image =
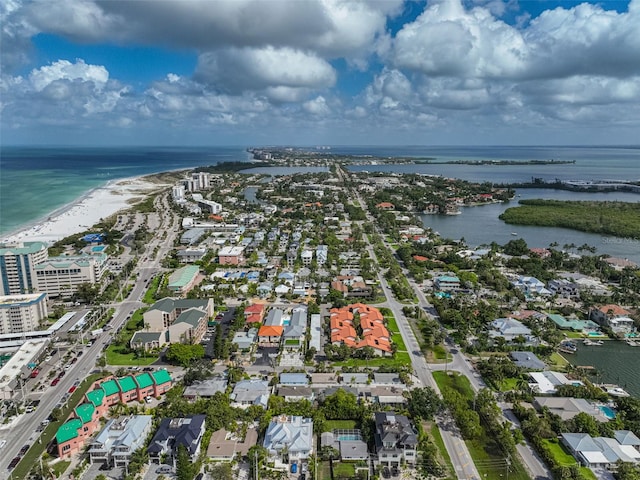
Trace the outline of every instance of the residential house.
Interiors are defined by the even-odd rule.
[[[533,406],[540,410],[544,407],[564,420],[568,420],[574,417],[580,413],[586,413],[600,422],[606,422],[610,420],[595,404],[591,403],[584,399],[567,397],[534,397]]]
[[[195,415],[191,417],[181,418],[163,419],[157,431],[153,437],[147,449],[149,456],[150,462],[157,464],[164,463],[163,460],[167,458],[175,460],[179,447],[184,446],[191,460],[195,462],[200,452],[202,438],[205,432],[205,423],[206,415]]]
[[[291,416],[281,415],[272,419],[266,431],[263,446],[267,451],[270,458],[278,463],[287,464],[302,460],[308,459],[313,452],[313,420],[310,418],[304,418],[300,416]]]
[[[212,434],[207,451],[207,457],[214,461],[231,461],[237,457],[241,458],[247,455],[250,448],[257,444],[258,436],[258,432],[254,426],[247,428],[244,437],[239,433],[226,431],[224,428],[216,431]],[[237,430],[241,432],[242,428]]]
[[[529,370],[542,370],[546,368],[546,364],[541,360],[533,353],[528,351],[510,351],[510,356],[516,366]]]
[[[434,283],[435,290],[449,292],[453,291],[457,291],[461,289],[461,285],[460,280],[457,276],[449,275],[442,275],[435,278]]]
[[[198,248],[190,249],[188,248],[183,250],[179,250],[176,255],[180,263],[193,263],[202,260],[206,253],[206,248]]]
[[[581,331],[585,332],[590,331],[595,331],[599,330],[599,325],[591,320],[581,320],[577,318],[571,318],[567,319],[561,315],[548,313],[547,312],[546,317],[554,323],[556,324],[559,329],[568,330]]]
[[[278,385],[277,395],[284,398],[286,401],[291,402],[303,400],[307,400],[313,403],[314,397],[314,392],[312,388],[308,386],[300,386]]]
[[[522,340],[522,343],[531,344],[536,344],[538,340],[531,332],[532,331],[521,322],[512,318],[499,318],[491,322],[492,330],[489,331],[489,336],[492,338],[502,337],[506,342],[517,342]]]
[[[309,385],[309,380],[306,373],[281,373],[279,377],[279,384],[287,386],[305,386]]]
[[[293,310],[289,325],[285,326],[283,332],[282,336],[284,343],[284,347],[288,349],[302,349],[304,346],[304,341],[307,330],[307,308],[297,308]]]
[[[639,439],[629,431],[614,431],[614,438],[604,437],[592,437],[588,434],[584,433],[561,433],[561,442],[565,445],[580,464],[590,468],[605,468],[609,470],[615,470],[618,462],[636,464],[640,462],[640,452],[631,444],[620,443],[620,439],[629,438],[630,434],[634,437],[633,442]]]
[[[109,419],[102,431],[89,444],[88,450],[90,463],[102,463],[112,467],[123,468],[130,462],[133,452],[144,446],[153,424],[151,415],[135,415]]]
[[[525,295],[530,297],[545,296],[551,295],[552,292],[546,288],[543,282],[534,277],[526,276],[521,276],[511,283],[514,287],[519,289],[524,292]]]
[[[399,415],[392,412],[376,412],[374,417],[375,425],[374,437],[376,453],[374,460],[375,465],[391,467],[397,467],[406,462],[407,464],[414,465],[416,461],[418,440],[417,432],[407,417],[403,415]]]
[[[559,279],[548,281],[547,288],[552,294],[563,298],[576,299],[580,297],[580,293],[578,285],[575,283],[563,278]]]
[[[369,458],[367,443],[363,441],[361,431],[357,429],[341,430],[334,429],[332,432],[325,432],[321,434],[321,443],[322,447],[329,446],[340,452],[340,460],[347,462],[367,461]]]
[[[551,395],[556,393],[558,385],[565,385],[584,386],[583,382],[576,380],[570,380],[563,374],[559,372],[549,371],[544,371],[542,372],[530,372],[529,375],[532,381],[528,385],[534,393]]]
[[[231,405],[235,407],[246,408],[252,405],[258,405],[266,408],[267,406],[268,399],[271,393],[271,389],[268,382],[262,380],[252,379],[250,380],[242,380],[236,384],[230,397],[232,401]]]
[[[394,204],[393,204],[389,202],[382,202],[376,205],[376,207],[377,209],[382,210],[392,210],[395,208]]]
[[[261,323],[263,321],[265,310],[265,304],[256,303],[250,305],[245,308],[244,312],[245,320],[247,324],[257,323]]]
[[[183,397],[192,400],[200,398],[208,398],[212,397],[217,393],[225,393],[227,386],[227,379],[226,375],[215,375],[214,377],[204,380],[196,382],[186,387],[183,393]]]
[[[595,308],[590,311],[590,317],[600,325],[611,328],[616,333],[631,333],[634,329],[634,320],[628,316],[632,313],[618,305],[608,304],[610,305],[604,305],[598,308]]]
[[[239,352],[247,352],[251,351],[258,338],[258,329],[252,328],[245,332],[236,332],[232,340],[233,344],[237,345]]]

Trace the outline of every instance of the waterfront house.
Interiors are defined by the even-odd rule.
[[[634,329],[634,320],[629,317],[630,312],[619,305],[609,304],[597,308],[593,308],[590,312],[590,317],[600,325],[611,328],[614,333],[631,333]]]
[[[580,413],[585,413],[591,416],[596,420],[603,423],[610,420],[598,406],[584,399],[567,397],[534,397],[533,406],[538,410],[545,408],[551,413],[558,415],[563,420],[568,420],[574,417]]]

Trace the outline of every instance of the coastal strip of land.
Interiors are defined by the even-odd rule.
[[[70,203],[52,212],[42,220],[23,227],[19,230],[11,233],[2,239],[5,243],[25,240],[34,241],[54,242],[73,234],[85,231],[95,224],[119,211],[129,208],[131,204],[143,200],[151,193],[161,187],[166,188],[167,185],[162,182],[162,174],[127,178],[108,183],[103,186],[92,190]]]
[[[537,199],[520,200],[519,206],[510,208],[501,214],[499,218],[508,224],[560,227],[582,231],[635,239],[640,239],[640,204],[636,203],[600,201],[568,201]]]

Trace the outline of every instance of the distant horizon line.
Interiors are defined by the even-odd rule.
[[[0,149],[9,148],[32,148],[36,149],[55,148],[72,148],[83,149],[90,148],[105,149],[128,148],[248,148],[287,148],[350,147],[418,147],[422,148],[457,147],[556,147],[564,148],[575,147],[606,148],[610,147],[625,148],[640,148],[640,144],[325,144],[315,143],[313,144],[248,144],[242,145],[238,144],[164,145],[150,145],[132,144],[110,145],[85,145],[63,144],[10,144],[0,145]]]

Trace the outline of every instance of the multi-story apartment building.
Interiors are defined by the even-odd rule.
[[[41,293],[39,294],[31,294],[0,296],[0,334],[15,333],[19,333],[37,330],[41,320],[47,317],[47,293]]]
[[[29,293],[36,291],[38,289],[35,271],[35,266],[47,260],[48,254],[46,244],[42,242],[26,242],[7,245],[0,246],[0,295],[9,295]]]
[[[103,253],[100,254],[52,257],[36,265],[34,269],[37,281],[37,287],[39,291],[47,292],[51,297],[64,296],[68,296],[76,292],[79,286],[85,283],[94,284],[100,281],[104,273],[107,269],[108,261],[108,256]]]

